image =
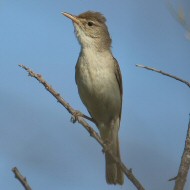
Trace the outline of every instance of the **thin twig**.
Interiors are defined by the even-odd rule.
[[[181,82],[185,84],[189,87],[190,87],[190,82],[189,82],[178,77],[165,72],[160,70],[157,70],[157,69],[142,65],[137,64],[136,66],[139,67],[144,68],[148,70],[154,71],[161,74],[172,78]]]
[[[177,177],[175,181],[175,183],[174,190],[183,190],[185,185],[188,173],[190,166],[190,119],[189,121],[188,128],[187,132],[185,145],[183,154],[181,159],[181,163],[179,168]]]
[[[175,183],[174,190],[183,190],[185,185],[188,173],[190,166],[190,119],[189,121],[188,128],[186,138],[184,150],[181,160],[181,163],[178,171],[178,175],[177,176],[170,179],[168,180],[171,181],[175,180]],[[189,87],[190,87],[190,83],[187,81],[175,76],[154,68],[149,67],[142,65],[135,65],[138,67],[144,68],[149,70],[154,71],[172,78],[181,82],[185,84]]]
[[[32,190],[32,189],[28,183],[26,177],[23,177],[19,171],[15,166],[14,168],[12,168],[13,173],[15,174],[15,178],[18,179],[25,189],[26,190]]]
[[[116,156],[112,154],[111,150],[106,146],[97,132],[93,130],[93,129],[80,115],[80,113],[78,116],[78,112],[74,109],[61,97],[59,93],[58,93],[43,79],[41,75],[37,74],[30,69],[23,65],[18,65],[27,71],[29,75],[30,76],[36,78],[46,89],[48,91],[56,98],[59,103],[63,105],[72,116],[87,130],[90,135],[91,136],[100,144],[103,149],[103,152],[105,152],[109,154],[112,158],[121,168],[127,177],[133,184],[138,190],[145,190],[144,188],[134,175],[133,176],[132,170],[127,168]]]

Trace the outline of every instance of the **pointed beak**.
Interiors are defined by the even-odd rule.
[[[79,24],[80,21],[79,20],[77,17],[68,13],[65,12],[63,13],[62,14],[70,19],[77,24]]]

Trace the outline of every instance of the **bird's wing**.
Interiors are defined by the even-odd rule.
[[[121,98],[121,103],[120,116],[120,120],[121,118],[121,114],[122,106],[122,102],[123,90],[122,81],[122,77],[119,65],[116,59],[113,57],[114,61],[114,65],[115,69],[114,72],[115,70],[115,75],[117,80],[120,92]]]

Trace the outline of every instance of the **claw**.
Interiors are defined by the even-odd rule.
[[[80,111],[76,110],[74,114],[73,112],[73,116],[72,114],[70,121],[73,123],[77,123],[76,122],[78,119],[78,117],[83,115]]]
[[[77,120],[75,116],[72,115],[70,119],[70,120],[73,124],[76,123]]]

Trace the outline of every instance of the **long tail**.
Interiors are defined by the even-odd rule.
[[[124,182],[124,176],[122,171],[119,166],[115,163],[109,155],[108,153],[105,153],[106,169],[106,180],[108,184],[117,184],[122,185]],[[102,137],[105,142],[108,142],[108,147],[117,158],[120,159],[120,152],[118,135],[119,125],[119,120],[115,123],[114,127],[108,128],[107,129],[100,132]]]

